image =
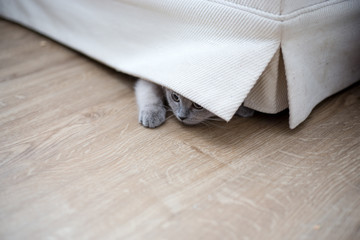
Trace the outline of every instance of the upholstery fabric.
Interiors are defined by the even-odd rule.
[[[290,127],[293,128],[305,120],[315,106],[325,98],[350,85],[360,79],[360,0],[186,0],[76,0],[0,0],[0,15],[10,20],[17,22],[48,36],[120,71],[146,79],[170,88],[206,108],[228,122],[243,102],[247,106],[266,113],[276,113],[288,107],[290,112]]]

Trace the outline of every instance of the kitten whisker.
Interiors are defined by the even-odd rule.
[[[224,120],[218,117],[214,117],[216,116],[212,117],[211,117],[206,120],[212,121],[216,121],[223,122]]]
[[[165,120],[167,120],[175,116],[173,115],[175,114],[172,114],[168,116]]]
[[[215,127],[218,128],[225,129],[225,127],[210,121],[209,120],[209,119],[205,121],[202,123],[207,124],[207,126]]]
[[[204,122],[201,122],[199,123],[208,127],[211,126],[208,122],[202,121]]]
[[[219,128],[224,128],[223,120],[204,108],[192,101],[171,90],[148,81],[139,78],[135,86],[135,94],[139,109],[139,117],[141,123],[146,127],[154,128],[161,125],[165,121],[174,117],[185,124],[192,125],[200,123],[204,125]],[[219,124],[215,124],[211,122],[223,122]],[[164,119],[164,109],[166,114]]]

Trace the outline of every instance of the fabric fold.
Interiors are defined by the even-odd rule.
[[[290,116],[289,122],[290,128],[295,128],[308,117],[314,107],[324,99],[360,80],[360,1],[332,1],[338,2],[293,18],[283,23],[282,38],[281,46],[284,59],[288,89],[289,108]]]
[[[266,68],[254,86],[249,93],[244,101],[245,106],[261,112],[273,114],[282,111],[288,107],[287,83],[286,79],[284,63],[283,57],[281,51],[280,46]]]
[[[0,16],[24,25],[54,39],[120,71],[143,78],[172,89],[204,107],[228,122],[242,103],[247,106],[266,113],[276,113],[290,107],[290,128],[294,128],[303,121],[320,101],[360,79],[360,2],[356,0],[288,0],[254,1],[230,0],[185,0],[181,1],[173,0],[152,1],[136,0],[79,0],[75,1],[65,0],[0,0]]]
[[[155,1],[114,1],[106,0],[101,2],[84,0],[72,1],[58,1],[40,0],[36,1],[2,0],[1,14],[6,17],[32,28],[98,60],[120,71],[144,78],[172,89],[203,106],[225,120],[229,121],[243,101],[279,47],[280,29],[278,23],[254,14],[210,1],[177,1],[173,0]]]

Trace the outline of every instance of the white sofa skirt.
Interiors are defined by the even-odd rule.
[[[225,120],[229,121],[242,103],[256,110],[267,113],[276,113],[289,107],[291,129],[307,118],[313,108],[325,98],[345,88],[360,79],[360,0],[174,0],[0,0],[0,16],[24,25],[56,40],[120,71],[149,80],[172,89],[206,108]]]

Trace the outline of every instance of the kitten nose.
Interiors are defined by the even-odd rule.
[[[178,118],[183,121],[184,120],[188,117],[181,116],[181,117]]]

